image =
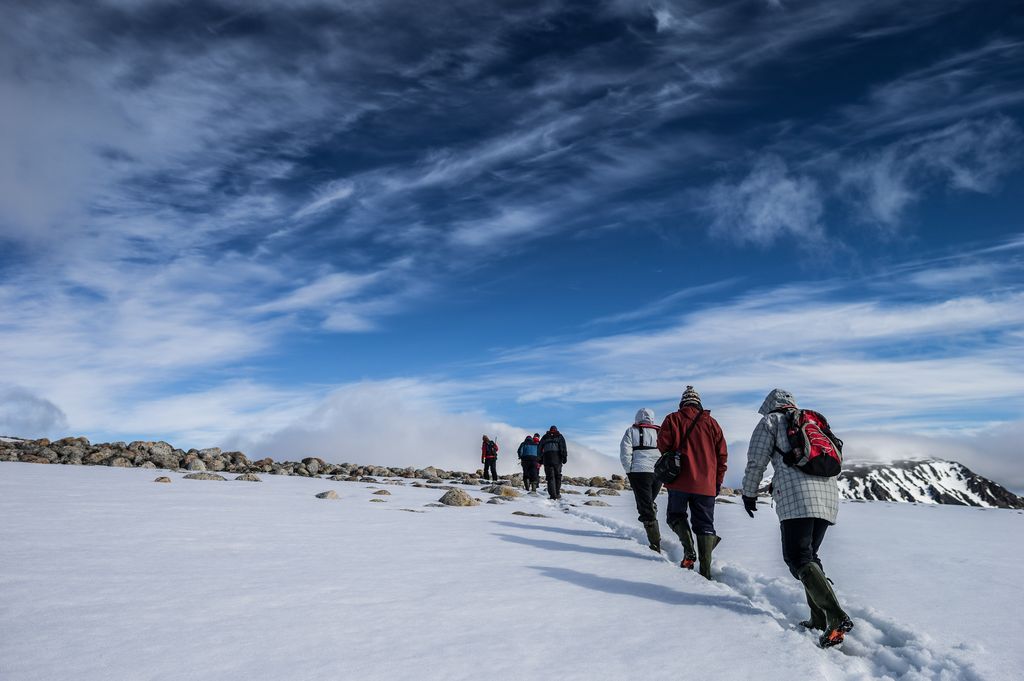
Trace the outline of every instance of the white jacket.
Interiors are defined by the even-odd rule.
[[[620,444],[620,461],[626,473],[634,472],[653,473],[655,463],[660,456],[657,446],[658,431],[659,427],[654,423],[655,414],[650,408],[643,408],[637,411],[634,425],[626,430]]]

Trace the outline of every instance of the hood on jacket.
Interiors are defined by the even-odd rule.
[[[527,435],[524,440],[523,442],[526,443],[533,443],[534,441],[533,437],[529,435]]]
[[[793,395],[789,392],[785,390],[776,388],[769,392],[764,401],[757,412],[765,416],[775,410],[785,407],[796,407],[797,404]]]
[[[655,413],[649,408],[641,408],[636,413],[634,424],[648,424],[655,425]]]

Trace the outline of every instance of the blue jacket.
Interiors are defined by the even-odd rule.
[[[517,452],[520,459],[531,459],[536,460],[539,455],[539,447],[538,443],[534,442],[532,438],[528,438],[519,445]]]

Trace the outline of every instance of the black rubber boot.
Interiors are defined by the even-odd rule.
[[[643,525],[645,529],[649,543],[649,548],[656,552],[660,552],[660,543],[661,537],[659,524],[657,520],[645,521]]]
[[[697,557],[694,545],[693,537],[688,524],[686,520],[677,518],[669,521],[669,526],[678,537],[684,549],[684,555],[681,567],[692,570]]]
[[[697,537],[697,548],[699,560],[699,573],[707,579],[711,580],[711,574],[712,554],[715,547],[721,542],[721,538],[714,534],[699,534]]]
[[[826,625],[826,619],[824,613],[814,602],[806,591],[805,586],[805,594],[807,603],[810,610],[810,615],[809,619],[800,622],[800,625],[808,629],[814,630],[825,631]]]
[[[804,584],[808,602],[816,605],[823,614],[825,621],[824,633],[819,637],[819,645],[824,648],[835,646],[843,642],[845,634],[853,628],[853,623],[840,605],[833,589],[821,568],[817,563],[809,563],[800,569],[799,574],[800,581]]]

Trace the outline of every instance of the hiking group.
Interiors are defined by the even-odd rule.
[[[742,486],[743,509],[753,519],[763,476],[770,463],[774,473],[769,489],[780,522],[783,559],[792,575],[803,584],[811,617],[799,624],[821,632],[818,643],[823,647],[838,645],[853,627],[824,572],[818,552],[828,528],[836,522],[839,496],[837,477],[840,471],[842,442],[831,431],[825,417],[817,412],[799,408],[792,393],[776,388],[769,393],[758,410],[762,417],[751,436]],[[620,459],[634,495],[637,510],[651,549],[661,552],[661,536],[656,501],[664,486],[668,497],[666,523],[684,547],[681,567],[692,570],[696,566],[703,577],[711,580],[712,554],[721,541],[714,524],[716,502],[727,470],[728,451],[723,431],[692,386],[686,386],[676,410],[657,426],[653,410],[641,407],[620,442]],[[540,468],[544,468],[549,499],[561,499],[562,467],[568,459],[565,439],[554,425],[547,432],[526,437],[516,450],[523,470],[523,485],[530,494],[537,494]],[[483,479],[496,481],[497,442],[484,435],[482,442]]]
[[[838,645],[853,626],[824,572],[818,553],[828,527],[836,522],[839,495],[837,477],[840,471],[842,441],[832,434],[824,415],[799,408],[792,393],[776,388],[768,394],[758,411],[762,417],[751,435],[742,487],[744,511],[753,519],[763,476],[770,462],[774,473],[769,489],[780,523],[783,558],[792,575],[803,584],[811,616],[800,625],[820,631],[819,644],[823,647]],[[692,386],[687,386],[681,397],[678,410],[668,415],[658,427],[653,410],[642,407],[620,442],[620,459],[634,494],[637,510],[651,549],[660,552],[661,539],[656,500],[664,484],[668,494],[666,524],[678,537],[683,547],[682,568],[692,569],[698,563],[700,575],[711,580],[712,553],[721,540],[714,527],[716,497],[720,494],[727,466],[728,453],[723,431]]]
[[[517,453],[522,467],[524,488],[532,494],[536,494],[539,486],[539,474],[542,466],[545,472],[548,496],[552,499],[561,499],[562,467],[567,461],[567,447],[564,437],[553,424],[543,437],[538,433],[527,435],[518,448]],[[484,435],[482,439],[481,461],[484,465],[483,476],[485,480],[496,482],[498,478],[496,471],[496,463],[498,448],[497,442]]]

